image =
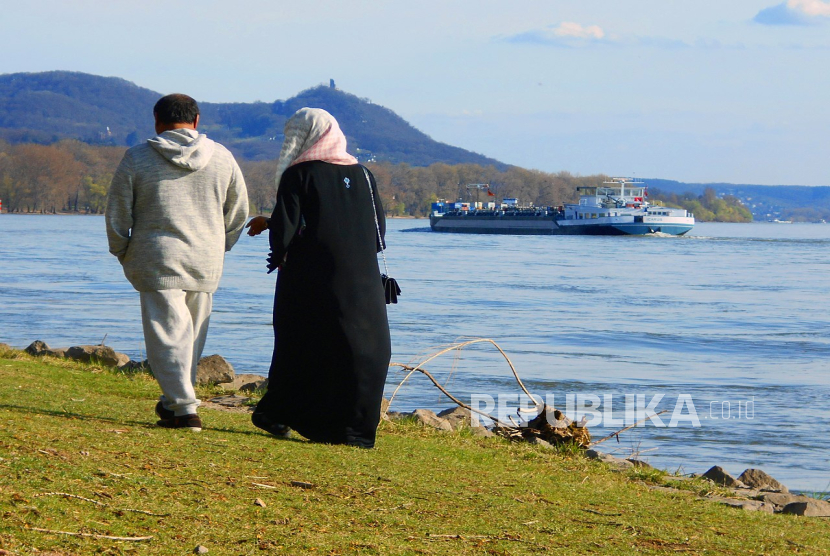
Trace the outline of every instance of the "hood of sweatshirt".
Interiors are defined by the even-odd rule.
[[[150,146],[174,165],[193,171],[199,170],[208,164],[214,152],[216,143],[194,129],[181,128],[165,131],[159,135],[147,141]]]

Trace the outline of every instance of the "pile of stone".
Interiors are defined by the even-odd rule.
[[[404,412],[388,411],[389,401],[385,399],[382,401],[381,416],[383,420],[393,422],[405,419],[412,419],[426,427],[433,428],[440,431],[449,432],[463,430],[469,430],[472,434],[482,437],[494,437],[494,433],[478,423],[473,427],[472,414],[467,408],[456,407],[442,411],[437,414],[429,409],[417,409],[411,412]]]
[[[472,427],[472,414],[470,410],[459,406],[436,413],[427,409],[419,409],[406,413],[388,411],[389,403],[384,398],[381,413],[383,420],[392,421],[409,418],[434,429],[447,432],[468,429],[475,435],[483,437],[502,436],[511,440],[526,441],[532,444],[552,449],[556,446],[567,444],[574,444],[584,448],[590,444],[590,435],[582,423],[575,423],[559,411],[547,406],[533,419],[521,427],[495,427],[491,430],[477,423]],[[552,415],[555,419],[552,424],[548,422],[547,414]]]
[[[830,502],[812,497],[790,493],[788,488],[760,469],[746,469],[737,479],[733,477],[719,466],[714,466],[700,477],[706,479],[733,492],[736,498],[713,495],[706,497],[721,503],[747,510],[753,510],[813,517],[830,517]]]
[[[67,348],[50,348],[44,341],[36,340],[24,350],[31,355],[36,356],[49,356],[59,358],[64,358],[76,360],[85,363],[92,363],[110,367],[124,368],[131,363],[129,356],[125,354],[116,352],[112,347],[101,345],[93,346],[89,345],[75,346]]]
[[[222,356],[214,354],[200,359],[197,370],[197,384],[214,384],[222,387],[227,390],[232,390],[244,392],[252,392],[267,389],[268,379],[262,376],[253,374],[236,374],[231,364],[225,360]]]
[[[701,475],[667,477],[672,482],[683,482],[698,479],[706,480],[730,492],[728,496],[717,494],[707,494],[702,498],[747,511],[759,511],[813,517],[830,517],[830,502],[808,496],[790,493],[787,487],[760,469],[747,469],[736,479],[719,466],[714,466]],[[605,462],[615,470],[624,471],[633,467],[652,467],[643,461],[633,458],[624,459],[589,448],[584,454],[589,458]],[[652,489],[672,491],[678,490],[670,487],[651,486]]]
[[[125,354],[117,352],[111,347],[103,345],[83,345],[66,348],[50,348],[45,342],[38,340],[28,346],[24,351],[34,356],[47,356],[70,359],[85,363],[97,364],[103,366],[116,368],[123,371],[144,371],[153,373],[148,361],[133,361]],[[267,378],[253,374],[236,374],[231,364],[219,355],[212,355],[200,359],[197,369],[197,384],[204,385],[217,385],[229,390],[248,392],[265,389],[267,385]],[[0,349],[12,349],[3,343]]]

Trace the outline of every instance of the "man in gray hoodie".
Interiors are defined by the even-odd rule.
[[[198,132],[199,110],[196,101],[185,95],[175,94],[162,97],[154,107],[156,137],[127,150],[112,180],[106,210],[106,225],[110,252],[117,257],[127,278],[140,295],[142,321],[149,364],[163,392],[155,408],[161,427],[201,430],[201,422],[197,414],[198,401],[194,389],[196,370],[206,339],[213,295],[223,272],[224,255],[238,240],[248,215],[248,199],[244,179],[236,161],[227,149]]]

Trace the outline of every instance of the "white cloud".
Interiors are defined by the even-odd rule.
[[[830,2],[827,2],[819,0],[787,0],[787,6],[792,9],[803,12],[806,15],[812,17],[830,17]]]
[[[562,22],[557,25],[551,25],[542,29],[532,30],[502,39],[509,42],[518,43],[545,44],[549,45],[568,46],[577,45],[582,43],[599,42],[607,40],[605,31],[597,25],[584,26],[574,22]]]
[[[513,43],[561,47],[565,48],[598,45],[624,47],[641,46],[668,49],[688,48],[693,46],[681,40],[654,36],[642,36],[610,34],[598,25],[583,25],[573,22],[563,22],[540,29],[534,29],[510,36],[496,36],[493,40]]]
[[[809,25],[822,19],[830,17],[830,2],[821,0],[788,0],[785,2],[759,11],[753,19],[755,22],[767,25]]]
[[[605,35],[604,31],[598,26],[594,25],[586,27],[574,22],[562,22],[559,26],[552,29],[553,35],[561,37],[571,37],[585,39],[602,39]]]

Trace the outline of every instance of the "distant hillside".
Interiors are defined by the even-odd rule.
[[[201,129],[230,148],[238,157],[249,160],[266,160],[278,157],[285,120],[299,108],[309,106],[326,109],[337,118],[349,141],[349,149],[363,161],[384,161],[422,166],[440,162],[451,164],[468,163],[496,166],[502,170],[508,166],[496,160],[433,140],[388,109],[331,87],[319,86],[304,91],[289,99],[270,103],[200,103],[202,112]],[[91,144],[131,146],[152,135],[152,107],[161,94],[138,86],[120,78],[98,76],[74,72],[55,71],[42,73],[24,73],[0,75],[0,138],[14,143],[27,142],[50,144],[64,138],[75,138]]]
[[[814,222],[825,220],[830,221],[830,186],[812,186],[778,185],[773,186],[721,183],[687,183],[669,180],[653,179],[643,179],[650,187],[665,192],[678,194],[689,193],[701,196],[708,187],[714,189],[720,197],[730,195],[739,199],[752,213],[755,221],[766,221],[775,219]]]
[[[119,78],[97,76],[79,73],[57,72],[25,73],[0,75],[0,138],[13,142],[32,142],[48,144],[64,138],[75,138],[93,144],[130,145],[153,134],[152,107],[160,95]]]

